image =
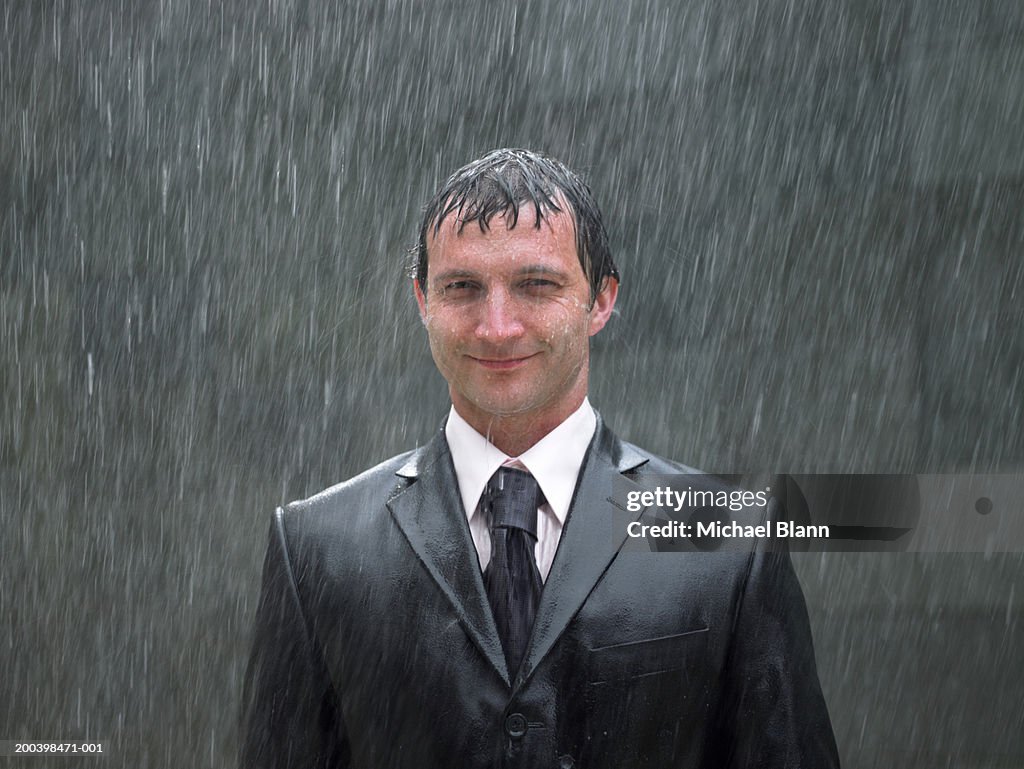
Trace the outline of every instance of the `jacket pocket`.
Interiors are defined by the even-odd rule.
[[[589,649],[588,658],[588,683],[593,685],[611,681],[621,681],[646,677],[679,670],[693,665],[703,657],[710,629],[705,627],[677,634],[600,646]]]

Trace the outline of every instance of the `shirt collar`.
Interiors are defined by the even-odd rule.
[[[565,522],[583,460],[596,428],[596,416],[586,397],[579,408],[559,425],[519,457],[510,457],[495,446],[466,422],[452,406],[445,428],[445,432],[455,468],[461,498],[468,518],[472,518],[487,482],[498,468],[507,463],[518,462],[533,475],[553,512],[561,524]]]

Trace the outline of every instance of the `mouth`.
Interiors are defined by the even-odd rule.
[[[498,371],[511,370],[526,364],[530,360],[537,354],[532,355],[512,358],[484,358],[473,356],[468,356],[472,360],[479,364],[486,369]]]

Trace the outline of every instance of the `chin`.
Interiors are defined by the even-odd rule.
[[[499,403],[501,404],[489,403],[479,403],[474,405],[481,411],[493,417],[500,418],[505,418],[512,417],[529,412],[530,408],[520,406],[517,404]]]
[[[522,399],[510,398],[492,398],[468,399],[474,408],[486,414],[499,418],[512,417],[528,413],[537,409],[537,404]]]

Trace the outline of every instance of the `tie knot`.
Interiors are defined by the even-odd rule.
[[[534,539],[537,535],[537,509],[545,501],[538,484],[530,473],[514,468],[501,467],[489,480],[482,499],[482,505],[489,518],[491,528],[517,528],[526,532]]]

